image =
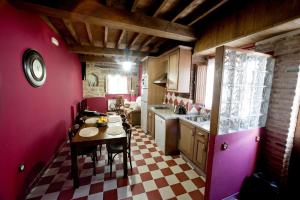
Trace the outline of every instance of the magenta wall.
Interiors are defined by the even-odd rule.
[[[107,105],[108,99],[114,99],[118,96],[122,96],[129,101],[134,101],[136,100],[136,96],[131,96],[128,94],[106,94],[105,97],[98,97],[86,98],[87,100],[87,105],[90,110],[95,110],[99,112],[106,112],[108,111],[108,107]]]
[[[261,128],[262,129],[255,129],[222,135],[217,136],[213,135],[210,136],[208,157],[207,172],[206,188],[205,193],[205,198],[211,200],[220,200],[224,198],[239,192],[243,182],[245,178],[253,173],[255,169],[258,156],[259,148],[260,143],[256,142],[256,137],[264,133],[265,129]],[[225,142],[229,145],[227,150],[223,151],[220,146]]]
[[[75,106],[82,98],[82,86],[80,64],[78,57],[69,53],[63,41],[41,20],[39,16],[21,12],[10,6],[1,4],[0,7],[0,25],[1,29],[0,40],[0,59],[1,63],[0,68],[0,125],[1,129],[0,138],[0,175],[1,179],[0,184],[0,199],[7,200],[11,200],[21,198],[23,190],[37,173],[52,157],[66,137],[67,129],[70,125],[71,121],[71,105]],[[43,56],[47,69],[47,79],[45,85],[39,88],[33,88],[27,81],[24,74],[22,64],[22,54],[28,47],[36,50]],[[52,45],[50,41],[50,36],[54,36],[61,42],[59,47]],[[18,165],[25,162],[25,170],[22,174],[18,172]]]

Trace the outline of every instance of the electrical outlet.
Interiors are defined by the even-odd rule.
[[[25,166],[22,162],[22,164],[20,164],[18,168],[20,173],[21,173],[25,170]]]

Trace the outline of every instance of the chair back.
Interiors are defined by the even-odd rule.
[[[127,119],[126,118],[125,114],[122,114],[120,115],[123,123],[125,123]]]
[[[68,134],[70,142],[71,142],[73,137],[75,136],[77,131],[80,127],[79,124],[74,124],[76,125],[72,126],[73,127],[68,129]]]
[[[115,105],[116,107],[120,107],[124,105],[124,100],[122,96],[118,96],[117,98],[116,96],[116,101]]]
[[[74,133],[71,127],[70,129],[69,127],[68,131],[68,135],[70,143],[71,142],[73,137],[74,137]]]
[[[123,122],[122,125],[126,133],[127,137],[127,145],[128,149],[130,149],[131,141],[132,129],[130,124],[125,122]]]

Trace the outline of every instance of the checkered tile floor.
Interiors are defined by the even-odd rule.
[[[153,141],[150,136],[144,134],[142,130],[138,127],[134,127],[132,134],[132,161],[133,169],[131,173],[130,169],[128,179],[123,179],[122,160],[122,155],[116,156],[113,168],[113,177],[110,179],[109,170],[107,163],[107,156],[105,146],[102,147],[102,155],[98,152],[99,157],[97,165],[97,174],[93,177],[93,165],[90,157],[79,157],[80,185],[78,189],[73,190],[70,172],[71,163],[70,158],[70,149],[67,143],[42,176],[37,185],[30,192],[26,199],[44,200],[63,199],[61,200],[76,199],[86,200],[84,199],[95,200],[106,199],[110,200],[119,199],[151,199],[155,200],[164,199],[195,199],[199,200],[203,199],[205,182],[204,178],[200,176],[179,156],[164,156]]]

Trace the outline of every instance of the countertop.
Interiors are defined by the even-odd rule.
[[[194,114],[185,114],[187,115],[178,114],[174,113],[172,108],[170,107],[172,106],[162,105],[149,105],[148,108],[150,110],[165,120],[178,119],[180,119],[192,124],[199,128],[205,130],[203,131],[209,132],[210,130],[210,121],[200,122],[200,123],[189,120],[185,118],[185,117],[193,115]],[[165,106],[170,108],[168,109],[159,109],[153,108],[156,106]]]

